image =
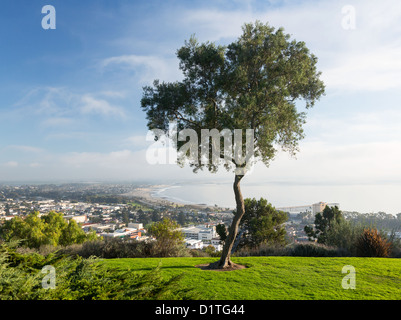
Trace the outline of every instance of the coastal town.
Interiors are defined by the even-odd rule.
[[[151,241],[152,239],[147,233],[147,228],[151,223],[159,221],[166,217],[176,221],[182,226],[181,230],[185,237],[186,246],[191,249],[202,249],[210,245],[214,247],[215,251],[222,251],[222,245],[216,230],[216,225],[223,224],[229,226],[233,215],[232,210],[215,206],[179,204],[153,196],[154,192],[164,186],[139,185],[99,184],[63,184],[61,185],[34,185],[12,186],[6,185],[0,186],[0,223],[18,216],[24,217],[31,212],[37,211],[40,215],[45,215],[51,211],[63,213],[65,219],[74,219],[82,228],[85,232],[94,231],[99,237],[108,238],[126,238],[141,241]],[[308,240],[303,230],[304,225],[311,221],[305,220],[305,216],[289,215],[290,219],[285,224],[289,242],[299,242]]]

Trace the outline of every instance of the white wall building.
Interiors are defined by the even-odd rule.
[[[204,245],[202,241],[200,240],[190,239],[186,239],[185,244],[186,242],[186,247],[192,249],[202,249]]]
[[[143,224],[141,223],[128,223],[128,228],[143,229]]]
[[[181,227],[181,231],[184,233],[184,237],[189,239],[200,240],[205,241],[205,240],[209,241],[217,236],[217,234],[214,226],[212,227],[207,227],[203,225],[199,225],[197,226],[193,226],[182,228]]]

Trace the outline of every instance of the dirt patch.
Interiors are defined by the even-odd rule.
[[[228,267],[224,268],[219,268],[217,267],[217,263],[213,263],[209,264],[201,264],[194,266],[201,269],[202,270],[221,271],[230,271],[243,269],[247,268],[247,266],[233,263]]]

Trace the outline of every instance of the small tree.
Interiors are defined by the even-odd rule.
[[[149,130],[158,129],[164,132],[169,132],[170,121],[174,121],[178,132],[191,130],[191,134],[185,134],[172,141],[177,150],[183,151],[179,163],[185,165],[185,159],[190,160],[195,172],[205,168],[211,172],[216,172],[221,165],[235,173],[233,186],[236,205],[236,214],[233,219],[224,246],[221,258],[213,267],[220,268],[229,268],[232,264],[230,257],[240,222],[245,212],[244,200],[239,186],[251,163],[260,160],[268,166],[279,148],[294,155],[298,149],[298,141],[304,137],[302,127],[305,122],[305,113],[297,110],[298,102],[305,101],[305,108],[311,108],[324,93],[324,86],[316,67],[317,57],[310,53],[304,42],[290,40],[290,35],[284,33],[282,28],[276,29],[258,21],[254,24],[244,24],[242,36],[228,46],[217,46],[210,42],[199,44],[193,36],[177,53],[184,78],[181,82],[166,83],[155,80],[152,86],[145,87],[140,105],[147,115]],[[231,149],[217,141],[209,143],[209,139],[203,140],[201,134],[207,132],[218,132],[225,141],[234,135],[234,143]],[[186,138],[197,139],[198,150],[180,149],[187,144]],[[246,130],[246,142],[236,138],[235,134]],[[245,153],[245,157],[238,156]]]
[[[273,244],[285,244],[285,236],[286,232],[283,224],[289,219],[286,213],[275,209],[267,200],[262,198],[259,200],[248,198],[244,200],[245,204],[245,213],[240,224],[240,229],[245,231],[243,234],[240,244],[241,246],[256,247],[262,244],[270,243]]]
[[[314,222],[315,226],[314,230],[311,226],[304,226],[304,230],[310,240],[317,239],[317,243],[327,244],[327,234],[328,230],[332,227],[334,223],[341,223],[344,219],[341,212],[337,206],[332,207],[326,206],[322,213],[318,212],[315,216],[315,220]]]
[[[154,223],[149,227],[148,231],[150,235],[156,238],[157,244],[157,255],[163,257],[174,256],[183,246],[184,237],[183,233],[179,230],[180,226],[177,222],[172,220],[168,218],[164,218],[164,219],[158,222]]]
[[[39,217],[39,212],[34,212],[30,214],[24,219],[17,217],[7,221],[0,229],[0,234],[5,241],[18,240],[23,240],[22,245],[32,248],[38,248],[42,245],[51,245],[55,246],[60,245],[64,246],[76,243],[81,243],[88,240],[97,240],[96,232],[85,233],[75,220],[71,219],[68,223],[63,217],[63,214],[51,211],[46,215]]]

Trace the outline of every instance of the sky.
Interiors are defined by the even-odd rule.
[[[217,174],[202,172],[196,175],[188,168],[181,168],[175,165],[152,165],[146,159],[146,153],[152,142],[147,140],[146,116],[140,107],[143,87],[152,84],[153,80],[174,81],[182,79],[175,52],[194,34],[200,42],[209,41],[224,45],[236,40],[241,34],[243,24],[259,20],[276,28],[282,27],[294,39],[305,42],[310,51],[319,58],[318,67],[326,87],[326,94],[307,114],[305,137],[300,143],[300,150],[295,159],[280,151],[268,168],[258,163],[242,183],[244,189],[249,185],[264,185],[270,188],[268,199],[275,205],[303,205],[320,201],[338,202],[343,209],[364,212],[385,212],[395,214],[401,211],[401,20],[401,3],[397,0],[321,1],[224,1],[197,1],[51,0],[2,0],[0,17],[0,182],[59,181],[152,181],[156,183],[194,181],[231,183],[234,174],[222,171]],[[46,4],[55,8],[55,29],[43,29],[42,22],[49,12],[41,13]]]

